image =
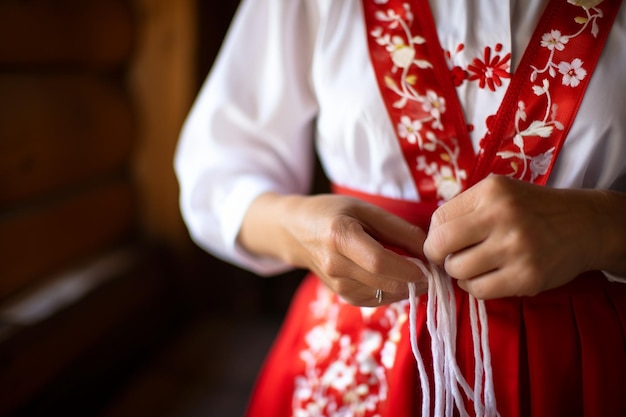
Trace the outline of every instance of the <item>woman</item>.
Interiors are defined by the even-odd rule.
[[[249,416],[350,416],[483,415],[522,416],[626,415],[626,343],[626,289],[615,281],[626,275],[626,98],[623,93],[626,82],[626,16],[617,1],[539,0],[486,2],[359,0],[252,0],[243,2],[219,58],[184,127],[176,158],[183,214],[196,243],[224,259],[266,276],[299,266],[313,271],[299,289],[281,332],[261,374],[249,408]],[[315,149],[334,188],[334,195],[308,196]],[[434,306],[431,289],[447,278],[437,277],[443,270],[453,278],[454,288]],[[431,326],[444,310],[454,315],[442,335]],[[409,289],[422,295],[412,327]]]

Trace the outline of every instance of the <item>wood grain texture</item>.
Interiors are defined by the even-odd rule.
[[[196,93],[196,76],[195,71],[197,10],[195,0],[164,1],[160,0],[136,0],[135,5],[141,24],[137,37],[137,52],[129,69],[129,86],[139,110],[139,146],[134,156],[134,175],[140,191],[140,225],[147,235],[169,242],[182,248],[190,246],[190,241],[180,215],[178,200],[178,184],[172,167],[174,154],[180,131]]]
[[[0,211],[37,198],[44,198],[56,192],[85,183],[119,169],[129,162],[136,135],[133,108],[128,94],[118,83],[94,76],[34,75],[14,75],[0,74]]]
[[[134,262],[108,278],[106,283],[71,307],[35,325],[13,328],[11,337],[0,344],[0,416],[81,416],[96,415],[81,411],[81,403],[90,402],[98,399],[98,391],[107,390],[106,379],[121,373],[124,361],[133,360],[128,366],[141,359],[138,355],[146,350],[146,344],[155,342],[156,337],[168,327],[172,312],[171,291],[170,284],[162,270],[161,254],[137,247],[130,254]],[[60,397],[67,400],[56,411],[49,409],[50,403]],[[49,395],[41,397],[40,391],[49,391]],[[89,410],[89,404],[82,404],[83,408]],[[90,261],[97,261],[101,258],[97,257]]]
[[[27,1],[13,0],[2,0],[0,4],[0,67],[20,67],[46,64],[50,66],[66,65],[105,68],[119,67],[125,64],[132,52],[134,40],[133,12],[127,1],[121,0],[31,0]]]
[[[38,209],[0,218],[0,300],[68,265],[90,255],[124,241],[131,232],[134,215],[134,204],[131,186],[127,182],[119,181],[100,186],[50,205],[43,206]]]

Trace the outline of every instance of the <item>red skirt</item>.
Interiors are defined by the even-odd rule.
[[[422,393],[416,363],[410,347],[408,323],[408,301],[376,308],[360,308],[346,304],[311,274],[304,281],[295,296],[282,328],[260,374],[248,408],[248,417],[306,417],[311,416],[398,417],[421,416]],[[486,303],[493,374],[498,411],[502,417],[626,416],[626,285],[610,282],[599,272],[589,272],[562,287],[531,297],[491,300]],[[457,288],[457,362],[470,384],[474,377],[474,355],[467,294]],[[383,198],[340,189],[341,193],[354,195],[378,205],[426,229],[434,206]],[[431,369],[430,338],[425,325],[426,315],[425,302],[422,298],[417,314],[417,330],[418,344],[427,369]],[[473,406],[468,400],[467,408],[472,416]]]

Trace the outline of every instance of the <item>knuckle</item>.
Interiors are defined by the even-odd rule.
[[[335,277],[340,276],[341,273],[340,268],[340,264],[335,257],[330,254],[325,254],[327,255],[322,255],[318,262],[318,265],[320,272],[329,277]]]
[[[392,297],[387,297],[387,298],[396,300],[401,299],[407,298],[409,294],[407,284],[403,282],[393,281],[386,286],[386,292]]]
[[[539,263],[535,262],[528,262],[523,267],[523,272],[518,275],[518,287],[515,295],[520,296],[534,296],[543,291],[545,279],[544,278],[544,273]]]
[[[327,245],[334,248],[339,247],[343,238],[344,231],[345,227],[342,220],[337,217],[330,219],[320,233],[320,239]]]
[[[344,298],[347,298],[351,292],[350,284],[349,286],[346,279],[337,278],[333,280],[333,291]]]
[[[359,306],[363,304],[363,300],[359,298],[354,290],[354,285],[347,279],[335,279],[332,286],[332,290],[347,303],[354,306]]]
[[[464,268],[464,263],[461,257],[452,255],[445,258],[444,264],[444,268],[447,273],[451,276],[457,279],[461,279],[468,278],[463,274]]]
[[[326,226],[322,232],[322,240],[332,249],[340,252],[347,246],[349,237],[361,226],[351,218],[346,216],[336,216],[329,220]]]
[[[511,228],[507,231],[506,236],[505,244],[509,249],[512,255],[520,255],[526,253],[529,247],[529,244],[532,244],[532,239],[524,228],[517,226]]]
[[[483,281],[479,280],[471,280],[465,283],[466,290],[473,296],[478,299],[482,299],[483,300],[487,299],[492,298],[492,292],[488,286]]]
[[[378,253],[370,253],[365,256],[365,269],[369,272],[375,275],[383,275],[385,271],[385,266],[384,268],[385,261],[382,254]]]
[[[430,260],[436,263],[442,263],[447,255],[447,254],[443,248],[445,247],[446,243],[446,233],[440,228],[430,230],[424,245],[424,250]]]
[[[491,193],[496,193],[498,194],[507,191],[511,185],[511,178],[503,175],[492,175],[484,179],[482,183],[486,192]]]
[[[435,210],[431,217],[431,228],[436,227],[446,222],[447,218],[447,213],[446,206],[444,205]]]

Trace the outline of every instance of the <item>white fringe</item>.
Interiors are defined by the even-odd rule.
[[[465,398],[473,401],[475,417],[499,417],[496,404],[489,344],[487,316],[484,301],[469,295],[469,309],[475,364],[475,377],[472,389],[462,374],[456,360],[456,345],[457,333],[456,304],[452,280],[446,273],[436,266],[414,258],[408,258],[419,267],[429,281],[426,325],[431,337],[431,348],[434,377],[434,402],[433,415],[438,416],[452,417],[456,409],[460,417],[469,417],[465,404]],[[416,293],[416,285],[409,282],[410,316],[410,336],[412,350],[416,360],[422,391],[422,417],[429,417],[431,412],[431,389],[424,362],[417,345],[416,321],[419,298]]]

